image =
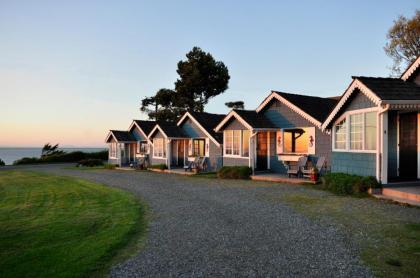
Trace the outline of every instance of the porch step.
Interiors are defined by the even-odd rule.
[[[420,186],[415,186],[411,187],[400,187],[390,188],[384,187],[382,190],[382,195],[388,197],[392,197],[401,199],[405,199],[410,201],[419,202],[420,204]]]
[[[373,197],[380,199],[388,200],[396,202],[403,204],[406,204],[414,206],[419,206],[420,208],[420,203],[419,201],[415,201],[403,198],[393,197],[388,196],[381,194],[372,194]]]
[[[298,178],[289,178],[288,176],[284,175],[275,174],[263,173],[264,174],[251,175],[251,179],[253,180],[260,181],[265,181],[283,183],[295,184],[310,183],[314,183],[310,181],[310,180]]]

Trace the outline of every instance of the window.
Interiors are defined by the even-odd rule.
[[[224,131],[224,154],[230,156],[244,157],[248,157],[249,155],[249,142],[250,132],[247,130],[228,130]]]
[[[110,143],[109,148],[109,155],[110,157],[115,158],[117,157],[117,143]]]
[[[148,146],[147,142],[143,141],[139,141],[137,144],[137,151],[136,149],[137,154],[146,154],[148,151]]]
[[[344,119],[335,126],[334,127],[335,139],[334,143],[335,145],[335,149],[346,149],[346,119]]]
[[[283,132],[283,138],[284,142],[283,149],[283,153],[307,153],[308,151],[308,130],[304,128],[295,128],[293,129],[284,129]]]
[[[363,118],[364,114],[360,113],[361,114],[356,114],[350,115],[350,149],[353,150],[362,150],[363,148]]]
[[[376,122],[377,118],[376,116],[376,112],[370,112],[365,114],[365,150],[376,150],[376,146],[377,126]]]
[[[205,139],[194,139],[193,142],[193,155],[196,156],[204,157],[205,155]]]
[[[158,138],[154,139],[153,149],[153,153],[154,157],[161,158],[162,158],[166,157],[165,142],[164,144],[165,140],[162,138]]]
[[[334,150],[349,151],[376,151],[377,121],[377,111],[369,112],[349,113],[345,118],[333,126],[333,137],[334,139],[333,144]]]
[[[249,147],[250,131],[248,130],[243,130],[242,133],[242,156],[244,157],[248,157],[249,155]]]

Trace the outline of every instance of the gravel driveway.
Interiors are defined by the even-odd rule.
[[[114,267],[110,273],[111,277],[230,276],[332,277],[368,277],[372,275],[360,261],[354,245],[334,227],[311,220],[300,214],[284,204],[277,202],[270,202],[270,197],[275,197],[286,191],[295,190],[313,191],[309,194],[327,194],[299,186],[275,185],[271,183],[195,178],[147,172],[119,171],[90,171],[67,170],[60,166],[45,166],[36,168],[56,174],[78,177],[127,190],[141,197],[148,202],[152,215],[145,247],[132,258]]]

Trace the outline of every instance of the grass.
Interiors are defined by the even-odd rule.
[[[375,276],[380,277],[418,277],[420,270],[420,209],[412,207],[401,206],[369,198],[359,198],[339,196],[324,192],[301,188],[297,190],[285,190],[275,201],[285,202],[300,212],[311,218],[334,223],[345,234],[359,246],[361,253],[361,258],[371,269]]]
[[[83,180],[24,171],[0,171],[0,277],[66,277],[103,276],[116,259],[127,256],[128,244],[138,246],[143,240],[146,229],[146,225],[144,216],[145,208],[134,196],[128,193]]]

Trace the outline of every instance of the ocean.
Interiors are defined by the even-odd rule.
[[[40,157],[41,155],[42,148],[4,148],[0,147],[0,159],[2,159],[6,164],[7,165],[12,165],[14,161],[24,157]],[[104,150],[106,150],[106,148],[61,148],[59,149],[68,152],[76,151],[91,152],[96,152]]]

